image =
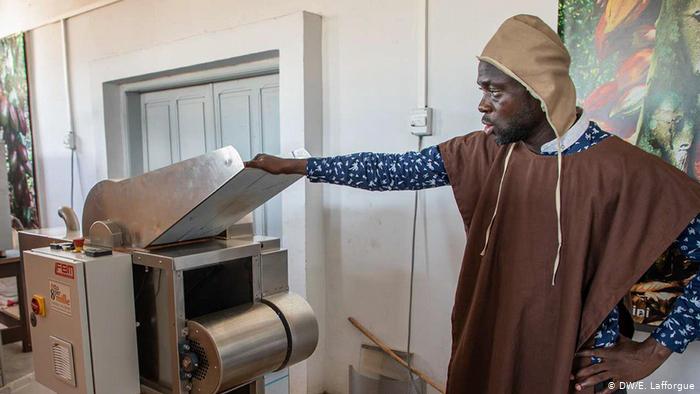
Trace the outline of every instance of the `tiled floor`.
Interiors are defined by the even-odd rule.
[[[0,394],[57,394],[52,391],[48,389],[34,381],[33,374],[29,374],[29,375],[14,381],[5,386],[0,389]]]
[[[3,352],[2,366],[4,370],[5,380],[6,383],[12,382],[33,372],[32,357],[32,353],[23,353],[22,350],[21,342],[16,342],[11,344],[3,345],[2,353]]]
[[[0,389],[0,394],[52,394],[53,392],[45,388],[34,381],[32,359],[32,353],[22,353],[20,341],[12,344],[3,345],[2,353],[2,365],[4,372],[6,385]]]

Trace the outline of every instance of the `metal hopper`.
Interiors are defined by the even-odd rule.
[[[91,189],[85,202],[81,227],[86,231],[97,221],[110,221],[120,227],[124,247],[143,248],[197,239],[214,237],[299,179],[300,175],[272,175],[262,170],[246,168],[238,152],[231,145],[221,149],[128,179],[101,181]]]

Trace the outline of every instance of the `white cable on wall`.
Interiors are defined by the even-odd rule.
[[[429,0],[418,0],[419,4],[418,9],[418,49],[419,57],[417,62],[418,66],[418,71],[417,108],[428,108],[428,22]],[[419,389],[414,382],[414,375],[410,368],[412,363],[411,347],[413,306],[415,263],[417,227],[417,220],[419,196],[420,191],[416,190],[414,196],[412,231],[410,280],[409,295],[408,326],[407,341],[407,363],[409,367],[409,377],[410,383],[407,387],[408,393],[411,394],[412,390],[416,393],[420,393]],[[423,147],[423,137],[418,135],[418,151],[420,152]]]
[[[408,384],[409,394],[411,394],[410,388],[413,387],[416,393],[420,393],[414,382],[414,376],[412,370],[410,369],[412,365],[411,346],[412,325],[413,305],[414,283],[415,262],[416,248],[417,226],[418,203],[419,199],[419,192],[417,189],[414,193],[413,217],[412,226],[411,257],[410,279],[409,300],[408,327],[407,350],[407,361],[409,373],[410,385]],[[423,137],[419,135],[418,148],[419,152],[422,148],[422,141]]]
[[[61,23],[62,51],[62,59],[63,63],[64,79],[65,95],[67,106],[67,113],[68,119],[69,131],[73,130],[72,102],[70,91],[70,77],[68,63],[68,53],[67,30],[67,19],[61,19],[60,23]]]
[[[70,207],[74,209],[74,169],[75,147],[74,121],[71,91],[71,86],[68,57],[68,44],[66,19],[64,18],[60,20],[61,26],[62,48],[62,53],[64,76],[64,86],[66,102],[66,109],[68,130],[66,132],[67,145],[71,151],[70,168]]]
[[[418,78],[417,93],[417,108],[423,108],[428,107],[428,4],[429,0],[418,0],[418,21],[417,34],[418,50],[417,73]]]

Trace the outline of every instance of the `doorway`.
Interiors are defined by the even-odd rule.
[[[129,117],[140,117],[140,133],[130,133],[129,145],[132,149],[132,160],[142,160],[132,167],[150,171],[230,145],[236,149],[244,161],[249,160],[259,153],[280,154],[279,95],[279,73],[267,75],[160,90],[139,93],[139,111],[129,111]],[[255,234],[280,237],[282,232],[282,209],[280,196],[276,196],[254,212],[254,226]],[[130,124],[134,124],[135,119],[130,119]]]

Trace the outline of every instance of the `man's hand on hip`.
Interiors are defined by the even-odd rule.
[[[597,357],[601,359],[600,363],[590,365],[579,370],[571,377],[575,382],[576,390],[581,390],[585,388],[594,386],[598,383],[608,381],[612,382],[607,389],[601,393],[605,394],[614,393],[619,387],[619,382],[634,382],[645,378],[654,371],[671,355],[672,351],[659,343],[652,336],[642,342],[635,342],[621,335],[619,341],[614,347],[585,350],[576,353],[576,357]]]
[[[252,160],[245,162],[245,167],[252,168],[258,168],[273,174],[293,174],[306,175],[306,171],[307,159],[287,159],[265,154],[257,154]]]

